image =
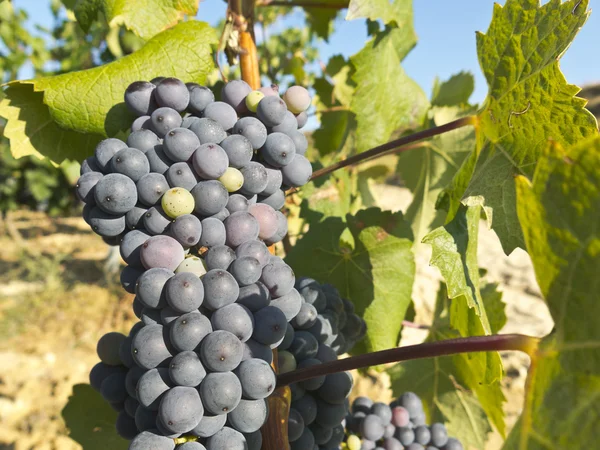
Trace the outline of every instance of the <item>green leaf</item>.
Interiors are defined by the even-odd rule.
[[[414,257],[412,251],[412,232],[399,213],[385,212],[375,208],[370,208],[358,212],[355,216],[347,215],[345,224],[340,218],[328,218],[318,224],[313,224],[303,238],[299,240],[285,259],[297,273],[334,284],[342,295],[353,302],[357,311],[367,321],[367,336],[364,343],[367,351],[375,351],[395,347],[398,343],[403,318],[410,303],[415,269]],[[341,237],[346,227],[350,232],[356,246],[352,249],[341,243]]]
[[[431,232],[422,241],[432,246],[432,257],[430,263],[438,268],[446,281],[448,296],[452,301],[449,308],[449,325],[463,337],[492,334],[492,330],[480,290],[480,279],[477,255],[478,236],[481,213],[481,206],[476,203],[477,199],[471,199],[471,206],[462,205],[454,219],[450,223]],[[503,375],[502,363],[498,352],[488,352],[468,355],[459,355],[454,358],[460,361],[456,366],[465,384],[476,393],[484,409],[500,433],[504,434],[505,427],[502,409],[504,398],[499,383]],[[448,335],[440,335],[437,339],[453,337]]]
[[[325,183],[317,189],[314,182],[311,182],[302,188],[303,207],[300,210],[300,217],[307,219],[311,225],[315,221],[319,222],[324,219],[330,217],[339,217],[343,219],[351,212],[354,188],[354,178],[352,174],[347,171],[339,171],[336,173],[332,173]]]
[[[348,111],[331,111],[320,113],[320,119],[321,125],[313,134],[314,147],[318,150],[321,156],[339,152],[344,145],[353,122],[352,117],[352,113]]]
[[[600,235],[597,225],[600,221],[600,137],[579,144],[565,152],[557,142],[550,145],[538,164],[532,182],[521,176],[516,181],[519,215],[528,251],[532,258],[538,283],[554,320],[555,328],[552,335],[546,338],[537,353],[530,370],[524,411],[520,421],[506,443],[505,449],[527,448],[534,450],[550,447],[560,449],[583,450],[596,440],[598,419],[600,412],[600,329],[597,325],[600,309],[597,281],[600,277]]]
[[[507,321],[507,316],[505,310],[505,304],[502,300],[503,293],[497,290],[499,284],[493,283],[488,283],[480,288],[482,300],[489,320],[492,334],[497,334],[503,328]]]
[[[304,10],[306,14],[306,20],[310,27],[311,33],[313,33],[327,42],[330,34],[333,30],[333,22],[336,18],[339,12],[340,11],[332,8],[309,7],[305,6]],[[333,1],[329,3],[343,5],[346,2]],[[327,0],[319,2],[322,3],[326,3],[329,1]]]
[[[88,384],[78,384],[73,387],[73,392],[62,412],[63,418],[70,432],[69,436],[78,443],[86,450],[104,450],[108,449],[121,450],[127,449],[129,443],[116,433],[115,426],[117,414],[101,395]]]
[[[7,118],[6,135],[11,141],[11,149],[16,157],[31,154],[48,156],[58,163],[67,158],[82,160],[92,151],[91,145],[82,145],[84,139],[97,141],[98,135],[113,136],[128,127],[133,119],[123,102],[123,95],[128,85],[137,80],[151,79],[157,76],[175,76],[187,81],[203,83],[212,67],[211,45],[216,41],[214,30],[206,23],[191,21],[179,25],[161,33],[151,40],[140,50],[115,62],[92,69],[32,80],[11,82],[5,92],[6,97],[0,104],[0,116]],[[59,130],[66,130],[62,136],[72,139],[68,146],[60,139],[48,139],[48,136],[61,137]],[[75,140],[71,131],[96,134],[92,138],[85,136]],[[36,93],[31,92],[30,84]]]
[[[450,436],[458,438],[466,448],[484,449],[487,436],[491,429],[485,413],[474,395],[456,383],[460,376],[457,370],[452,357],[442,357],[408,361],[397,364],[388,370],[391,380],[392,394],[396,397],[407,391],[411,391],[417,394],[423,402],[430,419],[429,423],[438,422],[445,423]]]
[[[412,0],[351,0],[348,9],[346,20],[352,20],[360,18],[366,18],[372,21],[382,20],[385,25],[391,23],[400,28],[409,27],[412,29],[413,12],[412,7]]]
[[[415,237],[415,242],[419,242],[430,229],[444,223],[445,215],[443,211],[436,211],[437,198],[444,188],[449,184],[461,165],[466,156],[472,151],[475,145],[475,133],[473,127],[464,127],[437,136],[424,143],[423,147],[401,153],[398,160],[397,170],[400,174],[405,184],[413,194],[413,199],[406,212],[405,219],[411,223]],[[430,111],[432,126],[438,126],[467,115],[473,111],[455,108],[436,107]]]
[[[480,144],[467,165],[460,171],[448,193],[450,200],[450,218],[457,211],[461,198],[472,196],[484,196],[486,208],[493,212],[493,225],[507,255],[515,248],[524,246],[523,237],[518,221],[514,178],[518,175],[532,176],[540,153],[549,137],[567,147],[597,132],[596,119],[584,108],[586,101],[575,96],[579,91],[578,87],[568,84],[560,70],[558,61],[587,19],[588,0],[551,1],[539,7],[538,0],[508,0],[504,7],[495,4],[493,18],[487,34],[477,34],[477,47],[480,64],[488,83],[489,93],[480,116]]]
[[[416,41],[412,27],[390,29],[379,34],[368,42],[362,50],[350,59],[356,70],[352,77],[357,86],[350,106],[357,118],[357,150],[361,152],[380,144],[387,142],[393,132],[400,128],[404,129],[412,128],[421,123],[429,106],[427,98],[417,83],[406,74],[400,64],[401,59]]]
[[[43,93],[33,91],[33,86],[25,84],[15,84],[6,88],[4,92],[6,96],[0,103],[0,115],[7,120],[3,135],[10,140],[10,148],[14,158],[20,158],[28,155],[32,155],[42,159],[46,157],[57,163],[67,159],[82,160],[90,154],[95,146],[103,137],[98,134],[85,134],[65,129],[58,126],[51,116],[49,109],[43,102]]]
[[[122,25],[144,39],[149,39],[158,33],[177,24],[186,15],[195,16],[198,10],[199,0],[143,0],[134,2],[127,0],[78,0],[74,10],[76,18],[83,30],[87,32],[100,13],[104,16],[111,27]]]
[[[453,106],[467,104],[470,97],[474,90],[474,76],[469,72],[461,72],[442,82],[436,77],[432,91],[432,98],[431,102],[433,106]]]
[[[480,318],[486,334],[491,334],[491,328],[489,324],[479,289],[479,269],[477,257],[477,249],[479,225],[481,213],[481,206],[477,204],[470,206],[462,205],[454,219],[445,226],[435,229],[423,238],[422,242],[432,246],[432,255],[430,264],[438,267],[448,287],[448,295],[451,300],[462,296],[466,299],[469,308],[474,308],[476,313]]]

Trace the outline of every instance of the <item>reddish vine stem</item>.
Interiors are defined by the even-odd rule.
[[[533,356],[537,348],[539,338],[517,334],[505,334],[507,335],[478,336],[445,340],[401,347],[360,355],[309,367],[278,375],[277,386],[283,386],[324,375],[395,362],[463,353],[489,351],[503,351],[508,350],[521,351]]]
[[[271,0],[264,0],[256,3],[256,7],[269,6],[300,7],[308,8],[335,9],[339,10],[344,9],[348,7],[348,3],[342,3],[332,4],[324,2],[323,3],[310,1],[293,1]]]
[[[311,179],[314,179],[332,172],[341,168],[361,163],[374,158],[382,156],[393,151],[397,151],[399,147],[403,147],[407,146],[406,150],[414,147],[408,147],[408,145],[452,130],[471,125],[475,125],[477,120],[477,116],[468,116],[448,123],[443,125],[420,131],[386,143],[338,162],[314,172]]]

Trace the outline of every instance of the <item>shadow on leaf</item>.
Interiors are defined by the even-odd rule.
[[[127,441],[118,436],[115,430],[115,423],[117,414],[101,395],[88,384],[78,384],[73,387],[73,392],[62,412],[63,418],[69,430],[69,436],[86,450],[125,450],[128,446]]]

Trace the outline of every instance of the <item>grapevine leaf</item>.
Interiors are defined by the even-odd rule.
[[[336,18],[339,12],[340,11],[333,8],[307,7],[304,10],[306,14],[306,20],[310,27],[311,33],[315,34],[326,41],[328,41],[329,36],[333,30],[333,22]],[[331,4],[340,4],[340,9],[343,4],[345,8],[345,2],[332,1]]]
[[[540,153],[549,137],[566,146],[598,133],[596,120],[585,108],[586,101],[576,96],[580,88],[568,84],[560,70],[558,61],[587,19],[589,0],[551,1],[540,7],[538,0],[507,0],[505,6],[495,5],[493,18],[487,34],[479,33],[477,37],[478,57],[489,87],[489,93],[479,117],[481,134],[478,147],[458,174],[448,191],[451,217],[457,212],[462,198],[472,196],[484,196],[486,207],[493,211],[494,228],[507,254],[517,247],[523,247],[523,236],[518,220],[514,177],[518,175],[532,176]]]
[[[352,194],[354,190],[354,176],[347,171],[338,171],[337,173],[333,173],[321,187],[316,188],[315,183],[311,182],[302,188],[303,207],[300,210],[300,217],[306,219],[311,225],[315,220],[318,222],[327,217],[336,217],[345,218],[346,214],[350,213],[353,199]]]
[[[450,436],[458,438],[466,448],[484,448],[487,436],[491,429],[484,411],[474,395],[458,384],[457,380],[461,376],[457,371],[452,357],[441,357],[408,361],[401,364],[397,364],[388,370],[391,380],[391,385],[394,396],[398,396],[409,390],[417,394],[422,400],[430,418],[430,423],[439,422],[445,423]]]
[[[15,157],[31,154],[49,156],[59,164],[65,156],[84,159],[91,150],[91,146],[62,144],[61,139],[47,139],[45,133],[57,137],[65,136],[72,139],[71,144],[79,142],[73,138],[72,131],[112,136],[129,126],[133,118],[123,103],[123,93],[130,83],[137,80],[151,79],[156,76],[175,76],[187,81],[204,82],[208,73],[213,67],[210,45],[215,42],[214,30],[206,23],[191,21],[176,26],[159,34],[138,51],[115,62],[92,69],[32,80],[10,82],[5,92],[6,97],[0,104],[0,116],[8,119],[7,132]],[[23,86],[33,85],[34,94]],[[59,135],[61,129],[72,130]],[[63,147],[62,151],[55,147]]]
[[[41,159],[46,157],[55,162],[60,162],[67,159],[83,159],[103,137],[98,134],[86,134],[72,131],[59,127],[52,118],[48,107],[43,102],[43,93],[33,91],[33,86],[14,84],[5,89],[6,96],[0,103],[0,115],[7,120],[3,135],[10,140],[10,149],[14,158],[19,158],[29,155],[33,155]]]
[[[117,414],[107,402],[103,400],[102,396],[88,384],[78,384],[73,387],[73,392],[62,412],[63,419],[70,431],[70,437],[78,443],[86,450],[103,450],[107,449],[124,450],[128,448],[128,442],[116,434],[115,425]]]
[[[440,82],[438,78],[435,79],[432,91],[432,98],[431,102],[433,106],[455,106],[469,103],[468,101],[474,90],[474,75],[468,72],[461,72],[455,75],[454,75],[444,82]]]
[[[454,219],[450,223],[431,232],[422,241],[433,246],[431,264],[438,268],[446,281],[448,296],[452,301],[449,307],[450,327],[464,337],[491,334],[492,330],[480,290],[480,279],[477,255],[478,233],[482,207],[473,198],[471,206],[462,205]],[[462,362],[457,363],[457,369],[461,374],[465,384],[476,393],[489,418],[503,435],[505,427],[502,409],[504,399],[499,382],[504,375],[501,360],[497,351],[456,357]],[[439,336],[439,338],[447,338],[452,336]]]
[[[313,134],[314,147],[318,150],[321,156],[339,152],[343,147],[349,132],[352,127],[353,121],[352,113],[348,111],[328,111],[320,114],[320,118],[321,126]]]
[[[396,0],[392,1],[386,0],[351,0],[348,9],[346,20],[352,20],[360,18],[366,18],[372,21],[382,20],[384,24],[392,23],[397,27],[402,28],[407,26],[412,29],[412,17],[413,13],[411,0]]]
[[[502,292],[497,290],[499,284],[489,283],[480,288],[483,302],[490,324],[492,334],[497,334],[503,328],[507,321],[507,316],[505,310],[505,304],[502,300]]]
[[[600,233],[597,226],[600,221],[600,137],[578,144],[566,152],[558,142],[550,145],[538,163],[532,182],[522,176],[517,178],[518,213],[528,251],[532,258],[538,283],[554,320],[555,328],[552,334],[543,341],[530,369],[525,407],[521,420],[505,444],[505,449],[527,448],[533,450],[548,448],[583,450],[596,440],[598,419],[600,414],[600,329],[596,323],[600,310],[597,293],[600,276]]]
[[[74,9],[75,16],[82,29],[87,32],[100,13],[104,16],[111,27],[122,25],[144,39],[149,39],[158,33],[178,23],[186,15],[195,16],[198,10],[199,0],[145,0],[133,2],[125,0],[79,0]]]
[[[454,219],[445,226],[437,228],[424,237],[423,242],[432,246],[432,255],[430,263],[438,268],[447,284],[449,298],[454,299],[461,296],[466,299],[469,308],[474,308],[476,313],[480,318],[486,334],[491,334],[491,330],[479,288],[479,269],[477,255],[478,232],[481,213],[481,205],[475,204],[471,206],[462,205]]]
[[[398,161],[397,170],[400,174],[405,184],[413,194],[413,199],[406,212],[406,220],[412,223],[413,231],[415,235],[415,242],[420,242],[421,238],[433,227],[442,225],[445,218],[442,211],[436,211],[436,202],[439,195],[452,179],[460,167],[465,157],[471,152],[475,145],[475,135],[473,127],[466,127],[451,131],[435,137],[430,140],[421,148],[401,153]],[[430,112],[432,119],[432,126],[438,126],[469,114],[471,110],[464,110],[457,107],[448,108],[434,107]]]
[[[285,259],[297,273],[334,284],[342,295],[354,303],[357,313],[363,316],[367,324],[367,335],[364,345],[367,351],[376,351],[396,346],[399,339],[402,321],[411,301],[412,286],[415,272],[414,257],[412,250],[412,232],[400,213],[385,212],[375,208],[371,208],[357,212],[356,216],[346,215],[346,223],[338,217],[328,218],[317,224],[312,224],[308,232],[300,239]],[[347,244],[342,244],[340,238],[347,228],[354,241],[354,248],[349,248]]]
[[[351,78],[357,86],[350,105],[352,111],[356,114],[357,124],[357,150],[361,152],[374,146],[387,142],[393,132],[401,128],[412,128],[421,123],[429,106],[428,100],[419,85],[405,73],[400,62],[416,41],[412,26],[403,28],[392,28],[380,33],[369,41],[362,50],[350,59],[356,70]]]

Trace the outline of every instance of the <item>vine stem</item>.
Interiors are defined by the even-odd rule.
[[[409,147],[407,145],[453,130],[463,127],[476,125],[477,121],[477,116],[467,116],[442,125],[417,132],[386,143],[333,164],[329,166],[316,171],[312,175],[311,180],[328,174],[339,169],[364,162],[368,160],[383,156],[388,153],[398,151],[398,147],[403,147],[407,150],[415,146]]]
[[[478,336],[445,340],[401,347],[370,353],[329,362],[301,369],[278,375],[277,380],[277,386],[283,386],[309,379],[334,373],[395,362],[463,353],[489,351],[502,351],[511,350],[524,352],[531,356],[536,352],[540,338],[518,334],[507,334],[505,335]]]

